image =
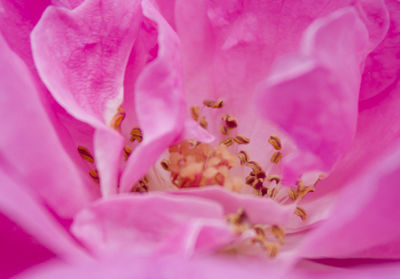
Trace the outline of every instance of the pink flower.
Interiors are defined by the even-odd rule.
[[[161,0],[11,1],[0,1],[1,123],[0,147],[1,277],[8,277],[34,266],[19,276],[30,278],[133,278],[242,278],[247,275],[256,278],[399,278],[400,231],[397,187],[400,171],[398,68],[400,63],[399,4],[396,0],[322,1],[253,1]]]

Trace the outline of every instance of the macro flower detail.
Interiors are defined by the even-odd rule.
[[[242,278],[247,275],[256,278],[399,278],[399,239],[400,235],[397,187],[400,174],[399,55],[400,3],[394,0],[320,1],[291,1],[139,0],[17,1],[2,0],[0,4],[1,119],[0,152],[0,216],[2,259],[0,277],[41,278],[99,277],[138,278]]]

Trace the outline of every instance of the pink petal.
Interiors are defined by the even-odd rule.
[[[97,254],[111,255],[136,252],[134,253],[174,253],[178,252],[187,254],[196,249],[202,250],[213,249],[223,241],[227,243],[233,238],[229,225],[224,221],[222,209],[215,203],[193,198],[183,198],[164,195],[152,194],[150,195],[136,195],[122,196],[98,202],[78,214],[72,227],[73,233],[87,246]]]
[[[400,147],[397,145],[392,147],[387,156],[379,158],[378,163],[374,163],[342,190],[329,218],[313,233],[303,247],[303,256],[314,257],[364,257],[371,258],[400,257],[399,241],[400,237],[400,229],[398,225],[398,217],[400,213],[399,204],[399,197],[396,193],[400,174]],[[385,245],[387,249],[378,248]]]
[[[219,204],[223,207],[225,215],[238,212],[236,211],[241,208],[245,210],[251,222],[263,224],[278,224],[283,225],[287,223],[294,210],[293,206],[284,206],[272,200],[249,195],[237,194],[217,186],[209,186],[211,187],[189,190],[182,190],[178,192],[174,192],[171,194],[182,196],[192,196],[215,202]],[[268,212],[268,214],[264,213]]]
[[[5,42],[0,40],[0,58],[2,66],[0,75],[1,97],[0,119],[2,128],[0,139],[2,166],[7,167],[22,181],[26,182],[25,185],[36,192],[60,215],[66,217],[71,216],[91,200],[93,196],[83,183],[77,170],[55,135],[53,128],[40,104],[30,73],[20,59],[6,47]]]
[[[0,245],[1,249],[0,254],[0,278],[10,278],[20,272],[35,265],[38,265],[46,261],[55,257],[55,254],[39,243],[30,235],[23,231],[20,226],[19,226],[0,213],[0,230],[1,234],[0,239]],[[23,250],[23,256],[20,254]]]
[[[21,186],[21,181],[17,178],[12,178],[5,174],[3,170],[0,173],[0,211],[2,212],[12,220],[18,224],[26,231],[33,235],[38,241],[61,257],[65,259],[78,261],[88,259],[87,255],[71,238],[61,225],[56,222],[46,209],[42,207],[29,191],[25,191]]]
[[[360,69],[361,60],[365,54],[368,36],[366,29],[353,8],[346,8],[335,13],[312,24],[304,35],[301,53],[296,56],[289,58],[275,69],[268,80],[261,85],[258,91],[258,100],[257,105],[263,116],[274,121],[290,135],[299,146],[301,153],[285,163],[292,176],[289,179],[309,170],[316,169],[323,171],[328,171],[336,161],[349,147],[355,134],[357,115],[358,92],[361,74]]]
[[[142,142],[130,157],[121,178],[121,191],[126,192],[130,190],[136,181],[145,175],[147,171],[155,162],[162,152],[176,140],[182,132],[184,123],[184,110],[185,106],[183,97],[182,84],[182,77],[180,71],[181,64],[179,51],[180,49],[179,41],[175,33],[150,2],[144,1],[142,5],[144,15],[158,24],[158,38],[159,44],[158,53],[158,57],[147,66],[138,78],[135,96],[136,112],[139,123],[143,130],[144,137]]]
[[[382,92],[396,82],[399,76],[398,70],[400,66],[400,60],[399,56],[400,50],[400,5],[398,1],[390,0],[386,2],[390,16],[390,26],[385,38],[372,53],[371,52],[367,58],[360,91],[360,99],[364,100],[372,97]],[[375,21],[379,22],[379,15],[375,17]],[[370,0],[370,2],[374,3],[374,1]]]

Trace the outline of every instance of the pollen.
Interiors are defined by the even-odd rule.
[[[163,169],[170,172],[170,177],[173,184],[179,188],[192,187],[198,187],[210,185],[219,185],[234,191],[240,191],[243,183],[240,178],[230,175],[230,170],[239,164],[236,155],[230,152],[225,145],[221,144],[215,148],[208,144],[202,143],[194,144],[189,141],[184,141],[169,148],[169,158],[162,161],[161,165]]]
[[[248,144],[250,143],[250,139],[247,137],[242,135],[238,135],[234,137],[233,140],[235,142],[238,144]]]
[[[249,160],[249,156],[248,152],[247,152],[243,150],[241,150],[240,152],[239,150],[238,156],[241,165],[245,165],[248,161]]]
[[[228,114],[224,115],[223,115],[221,119],[225,122],[225,124],[228,129],[232,129],[237,128],[238,124],[238,123],[237,119],[233,116]]]
[[[199,125],[205,129],[209,128],[208,127],[208,123],[203,115],[202,117],[201,115],[199,123],[201,124]]]
[[[143,138],[143,134],[141,129],[138,127],[134,127],[130,132],[130,137],[131,135],[130,140],[132,142],[136,141],[135,140],[139,142],[139,143],[142,142]]]
[[[91,163],[94,163],[94,158],[90,151],[86,148],[82,146],[78,146],[77,149],[81,157],[87,161]]]
[[[124,154],[124,159],[127,160],[131,154],[132,153],[132,149],[128,146],[125,146],[123,152],[124,150],[123,156]]]

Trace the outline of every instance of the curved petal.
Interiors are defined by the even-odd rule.
[[[107,256],[124,253],[142,253],[146,254],[161,253],[180,253],[189,254],[196,249],[202,250],[213,249],[219,244],[228,242],[232,239],[233,235],[228,224],[224,221],[222,208],[218,204],[200,199],[175,197],[167,195],[151,194],[147,195],[139,195],[119,196],[115,198],[97,202],[81,212],[76,216],[72,228],[73,233],[86,245],[97,254]]]
[[[267,81],[262,84],[258,90],[257,107],[263,116],[273,121],[288,133],[296,142],[300,149],[300,153],[286,162],[287,172],[287,179],[297,178],[302,172],[317,169],[321,171],[329,171],[338,158],[349,148],[355,133],[357,117],[357,109],[359,86],[361,75],[361,64],[366,52],[366,47],[368,43],[368,35],[367,30],[354,9],[347,8],[336,12],[329,16],[313,23],[304,35],[301,54],[290,58],[276,68]]]
[[[396,194],[400,175],[400,147],[397,143],[388,154],[380,158],[341,191],[328,219],[315,230],[304,245],[302,251],[304,256],[313,257],[364,257],[371,258],[400,257],[400,246],[398,245],[400,237],[400,229],[398,225],[399,207],[400,196]],[[377,248],[390,245],[390,251]]]
[[[174,195],[191,196],[213,201],[219,204],[223,207],[225,215],[238,212],[237,211],[241,208],[245,210],[251,222],[263,224],[277,224],[284,225],[289,221],[289,217],[293,214],[294,206],[284,206],[272,200],[249,195],[237,194],[217,186],[211,186],[205,188],[190,190],[182,190],[178,192],[172,192]]]
[[[0,118],[2,130],[0,134],[0,155],[2,159],[2,166],[6,165],[24,181],[26,186],[34,190],[59,214],[64,217],[70,217],[92,200],[93,194],[84,184],[77,169],[64,150],[55,134],[52,126],[38,99],[37,91],[31,77],[30,73],[20,59],[6,47],[5,42],[1,39],[0,44],[1,73],[0,78]]]
[[[20,187],[25,183],[13,178],[7,176],[2,169],[0,172],[0,211],[2,212],[12,220],[21,226],[23,229],[31,234],[41,243],[62,258],[72,261],[88,260],[88,256],[71,238],[61,225],[49,214],[45,208],[40,205],[33,195]]]
[[[156,23],[158,27],[158,38],[159,44],[158,53],[158,57],[147,66],[138,78],[136,85],[135,101],[137,117],[144,134],[143,141],[132,154],[129,159],[121,178],[121,184],[120,191],[125,192],[130,191],[135,182],[146,174],[147,170],[152,166],[165,149],[169,146],[179,137],[183,130],[184,125],[185,105],[183,96],[180,53],[179,55],[180,45],[179,40],[175,33],[150,2],[144,1],[142,4],[143,12],[145,16]]]

